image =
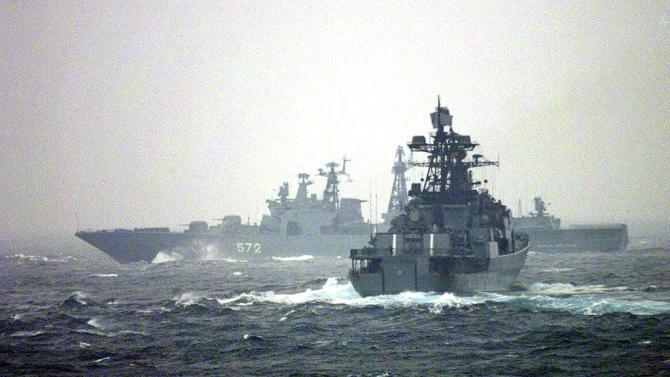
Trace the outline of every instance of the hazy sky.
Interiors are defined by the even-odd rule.
[[[343,195],[367,198],[371,190],[378,193],[380,213],[385,206],[392,181],[390,170],[396,146],[430,130],[429,115],[439,94],[454,115],[455,129],[482,143],[481,151],[493,160],[500,154],[501,169],[487,171],[495,193],[515,210],[520,196],[527,210],[534,195],[542,195],[564,222],[670,223],[670,2],[531,2],[277,2],[147,2],[2,1],[0,5],[0,229],[4,232],[76,230],[75,212],[83,227],[168,226],[235,213],[258,221],[281,181],[290,180],[294,194],[298,172],[314,173],[324,162],[350,157],[352,182],[342,187]],[[320,195],[324,182],[321,178],[311,189]]]

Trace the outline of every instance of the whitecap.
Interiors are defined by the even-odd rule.
[[[98,359],[95,360],[94,363],[100,363],[104,361],[110,360],[112,358],[108,356],[109,357],[105,357]]]
[[[118,277],[118,274],[114,273],[109,273],[107,274],[94,274],[88,275],[91,277]]]
[[[41,330],[36,330],[32,331],[19,331],[14,333],[9,336],[13,337],[32,337],[40,335],[45,334],[45,332]]]
[[[242,274],[242,272],[236,271],[232,273],[234,274],[232,275],[237,276],[241,276]]]
[[[302,256],[290,257],[272,257],[273,260],[278,261],[304,261],[313,259],[315,258],[311,255],[300,255]]]
[[[321,289],[308,289],[302,292],[285,294],[277,294],[271,291],[243,293],[233,297],[216,300],[222,305],[240,302],[244,303],[265,302],[288,305],[296,305],[314,302],[361,307],[369,306],[396,307],[411,307],[428,306],[431,312],[439,313],[445,308],[470,306],[490,302],[526,307],[537,310],[555,310],[587,315],[599,315],[616,312],[626,312],[637,315],[649,315],[670,312],[670,303],[645,300],[629,300],[617,298],[602,297],[602,294],[629,290],[629,287],[606,287],[602,285],[590,285],[578,286],[561,283],[548,284],[535,282],[529,289],[530,294],[521,294],[479,293],[467,296],[460,296],[452,293],[418,292],[404,292],[399,294],[362,297],[356,292],[350,282],[341,283],[339,278],[328,278]],[[567,297],[555,297],[555,295],[571,295]]]
[[[280,322],[286,321],[288,318],[288,316],[296,312],[294,311],[296,310],[289,310],[291,311],[287,312],[284,316],[279,319]]]
[[[577,294],[600,293],[623,291],[631,290],[630,288],[625,286],[606,287],[606,286],[598,284],[594,285],[582,285],[582,286],[564,283],[533,283],[529,288],[529,292],[547,294],[554,294],[558,295],[563,294]]]
[[[160,251],[154,258],[151,263],[154,264],[166,263],[175,262],[183,259],[182,255],[176,252],[166,252]]]
[[[538,270],[540,272],[551,272],[549,273],[558,272],[565,272],[572,271],[575,269],[571,268],[550,268],[546,269]]]
[[[71,261],[76,260],[76,258],[71,256],[65,256],[61,258],[52,258],[44,256],[25,255],[22,253],[17,253],[19,254],[14,254],[10,256],[6,256],[5,258],[21,259],[31,261],[53,262],[64,263]]]
[[[290,294],[276,294],[272,291],[256,293],[257,292],[244,293],[231,298],[216,300],[223,305],[239,301],[250,301],[267,302],[290,305],[295,305],[313,302],[319,302],[340,305],[361,306],[408,307],[420,305],[432,305],[437,309],[447,306],[456,306],[469,305],[484,302],[487,297],[460,297],[450,293],[439,294],[432,292],[405,292],[395,295],[372,296],[363,298],[354,289],[350,282],[341,284],[338,278],[328,278],[322,288],[314,290],[308,289],[302,292]]]
[[[102,325],[101,324],[99,319],[94,317],[94,318],[89,319],[89,321],[87,321],[87,325],[100,329],[104,329]]]

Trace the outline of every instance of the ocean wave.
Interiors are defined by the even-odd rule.
[[[272,260],[279,261],[304,261],[313,259],[315,258],[311,255],[300,255],[302,256],[290,257],[271,257]]]
[[[94,274],[88,275],[91,277],[118,277],[118,274],[114,273],[109,273],[107,274]]]
[[[516,299],[516,304],[525,305],[531,308],[548,309],[560,311],[566,311],[574,314],[593,315],[601,315],[611,313],[628,313],[636,315],[653,315],[670,312],[670,303],[664,302],[645,300],[630,300],[596,297],[578,297],[558,298],[543,296],[535,296],[531,297],[523,297]]]
[[[483,302],[469,297],[461,297],[448,293],[441,294],[422,292],[404,292],[397,295],[386,295],[367,297],[363,298],[358,294],[350,283],[340,283],[340,278],[329,278],[320,289],[308,289],[302,292],[290,294],[276,294],[272,291],[266,292],[256,292],[244,293],[234,297],[225,299],[216,299],[220,304],[225,305],[241,302],[268,302],[280,304],[295,305],[313,302],[327,303],[337,305],[363,306],[406,307],[421,305],[434,305],[438,307],[447,306],[457,306],[468,305]]]
[[[35,330],[33,331],[19,331],[11,334],[10,336],[13,337],[33,337],[45,334],[47,332],[40,330]]]
[[[92,327],[100,329],[104,329],[100,322],[100,319],[93,317],[95,318],[91,318],[88,322],[87,320],[87,325],[91,326]]]
[[[14,254],[10,256],[5,256],[6,259],[16,259],[32,261],[49,262],[65,263],[71,261],[75,261],[77,258],[70,256],[65,256],[61,258],[52,258],[44,256],[26,255],[21,253],[17,253],[19,254]]]
[[[549,268],[547,269],[543,269],[537,271],[539,272],[565,272],[572,271],[575,269],[571,268]]]
[[[551,295],[570,295],[579,294],[602,293],[626,291],[632,290],[631,288],[624,286],[607,287],[603,285],[582,285],[582,286],[564,283],[533,283],[529,288],[529,292]]]
[[[93,306],[99,306],[100,304],[93,300],[84,293],[79,291],[76,291],[72,294],[65,300],[61,303],[61,307],[69,307],[74,308],[72,307]]]
[[[418,292],[404,292],[399,294],[362,297],[356,292],[350,282],[344,283],[338,278],[329,278],[320,289],[307,289],[302,292],[287,294],[276,294],[272,291],[243,293],[233,297],[215,300],[222,305],[238,304],[237,305],[261,302],[290,305],[296,305],[315,302],[358,307],[379,306],[387,308],[400,307],[428,307],[430,311],[438,313],[447,308],[455,308],[488,303],[501,303],[533,310],[556,310],[586,315],[598,315],[617,312],[625,312],[637,315],[649,315],[670,312],[670,303],[654,301],[605,297],[603,294],[630,290],[626,287],[607,287],[600,285],[577,286],[560,283],[550,284],[538,283],[531,285],[528,294],[515,295],[494,293],[481,293],[465,296],[456,295],[452,293]],[[558,298],[553,295],[563,295]]]

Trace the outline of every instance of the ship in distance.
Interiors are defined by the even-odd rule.
[[[531,212],[526,216],[513,218],[512,225],[515,230],[528,234],[531,242],[530,250],[537,251],[619,251],[625,250],[629,242],[626,224],[621,223],[607,224],[590,224],[572,225],[567,228],[561,228],[561,220],[546,212],[546,205],[541,197],[534,197],[534,204],[535,212]]]
[[[339,197],[340,177],[349,176],[346,170],[348,160],[344,159],[342,163],[328,162],[325,169],[319,169],[317,175],[327,180],[321,199],[308,192],[308,186],[313,183],[309,174],[303,173],[298,174],[298,189],[294,198],[290,198],[289,185],[286,181],[278,189],[278,198],[267,200],[269,214],[263,215],[260,224],[244,224],[240,216],[231,215],[218,219],[220,223],[210,226],[206,221],[191,221],[185,231],[173,231],[166,227],[81,231],[76,232],[76,236],[110,256],[119,263],[152,262],[160,252],[176,254],[185,259],[199,258],[213,252],[217,257],[245,259],[310,255],[346,255],[351,248],[368,241],[376,226],[384,227],[384,223],[377,225],[362,218],[361,204],[364,200]]]
[[[409,192],[410,199],[405,212],[391,221],[391,229],[376,233],[368,246],[350,251],[351,267],[348,277],[356,291],[363,296],[395,294],[405,291],[464,292],[508,290],[524,265],[529,248],[527,235],[513,230],[511,226],[510,211],[483,188],[477,188],[482,183],[475,180],[470,169],[499,163],[487,160],[480,154],[468,155],[478,146],[469,136],[456,133],[453,129],[451,115],[447,107],[441,107],[438,96],[438,106],[430,118],[436,131],[427,139],[423,136],[414,136],[408,145],[411,151],[428,153],[427,162],[414,162],[410,165],[428,168],[422,183],[413,183]]]

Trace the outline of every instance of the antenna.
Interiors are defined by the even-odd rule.
[[[370,179],[369,184],[369,206],[368,204],[369,210],[369,217],[370,233],[370,237],[372,241],[374,234],[374,228],[372,218],[372,179]]]

